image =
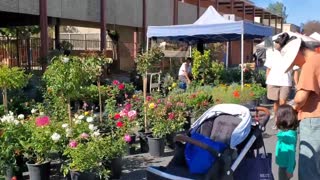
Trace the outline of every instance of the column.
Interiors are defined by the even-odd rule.
[[[41,46],[40,51],[40,56],[41,58],[45,58],[47,56],[48,50],[48,26],[47,9],[47,0],[39,0],[40,19],[40,30],[41,28],[40,35]],[[47,62],[43,62],[42,65],[42,70],[44,71],[46,68]]]
[[[60,18],[58,18],[56,19],[55,30],[55,49],[60,49]]]
[[[106,49],[106,24],[105,13],[106,7],[106,3],[105,1],[107,0],[100,0],[100,50],[102,51]]]

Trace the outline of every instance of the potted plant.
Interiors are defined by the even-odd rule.
[[[139,55],[135,60],[136,65],[136,69],[139,74],[143,77],[143,91],[144,101],[146,101],[147,91],[147,72],[150,71],[148,72],[152,71],[152,66],[153,68],[154,64],[160,62],[164,56],[164,54],[161,49],[160,47],[154,46],[148,51]],[[145,127],[145,131],[146,133],[149,132],[148,121],[147,123],[147,118],[145,115],[144,123]],[[143,110],[146,112],[146,109]]]
[[[53,152],[57,152],[61,151],[61,147],[63,147],[63,137],[59,131],[63,131],[57,128],[51,121],[49,117],[40,112],[39,114],[34,113],[30,120],[25,123],[27,131],[30,135],[29,137],[22,140],[21,141],[24,151],[27,156],[29,160],[27,163],[28,168],[30,177],[30,179],[37,180],[49,180],[50,174],[50,157]]]
[[[60,47],[63,51],[64,55],[69,56],[71,52],[72,48],[73,50],[73,46],[70,42],[66,41],[63,41],[60,43]]]
[[[22,164],[20,164],[19,159],[21,159],[23,151],[21,146],[20,141],[28,137],[26,130],[22,123],[25,117],[22,113],[18,117],[14,116],[12,112],[8,112],[10,113],[1,117],[0,127],[1,131],[0,140],[0,168],[3,173],[6,177],[6,180],[10,180],[14,176],[18,178],[22,178]]]
[[[29,78],[30,80],[31,75],[29,74],[25,74],[25,71],[22,69],[18,67],[13,67],[11,68],[5,65],[1,65],[0,63],[0,88],[2,92],[2,96],[4,112],[6,114],[8,114],[8,94],[7,96],[8,90],[14,89],[21,88],[27,85]]]

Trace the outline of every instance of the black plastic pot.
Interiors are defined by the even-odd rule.
[[[70,172],[71,180],[99,180],[99,178],[95,173],[89,172],[84,172],[72,171]]]
[[[26,163],[28,168],[29,174],[31,180],[50,180],[50,162],[46,162],[41,164],[34,164],[30,162],[28,162]]]
[[[163,138],[155,138],[150,135],[146,137],[148,138],[149,151],[149,154],[152,156],[156,157],[160,157],[164,155],[165,142]]]
[[[191,116],[187,116],[185,117],[186,119],[186,123],[184,125],[183,129],[185,130],[189,130],[191,127]]]
[[[8,167],[5,172],[5,180],[11,180],[14,175],[13,170],[13,168],[12,167]]]
[[[136,143],[136,135],[135,134],[131,134],[130,136],[131,138],[131,142],[130,140],[129,144],[133,144]]]
[[[110,179],[120,179],[120,178],[122,171],[122,157],[117,157],[119,158],[115,158],[111,160],[110,168],[111,170],[111,175]]]
[[[149,151],[148,140],[147,136],[153,134],[150,132],[146,133],[142,130],[143,131],[139,131],[139,135],[140,151],[142,153],[147,153]]]

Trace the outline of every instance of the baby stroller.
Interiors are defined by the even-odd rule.
[[[262,134],[269,119],[270,113],[268,109],[261,107],[249,107],[233,104],[221,104],[212,107],[208,110],[192,124],[191,128],[186,135],[182,134],[176,136],[175,138],[176,144],[174,157],[166,167],[147,167],[147,179],[152,180],[196,180],[200,179],[209,180],[232,180],[236,169],[244,158],[255,150],[264,147],[262,136]],[[187,152],[185,152],[186,147],[189,144],[199,147],[203,150],[210,153],[215,159],[214,163],[210,165],[209,170],[205,173],[199,174],[191,173],[186,160]],[[226,147],[223,151],[219,152],[207,144],[192,138],[193,134],[199,134],[214,141],[225,143]],[[202,157],[201,161],[205,159]]]

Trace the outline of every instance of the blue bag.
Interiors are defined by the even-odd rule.
[[[192,144],[188,143],[187,142],[185,149],[185,156],[186,162],[189,168],[189,171],[194,174],[202,174],[208,172],[209,168],[212,166],[216,159],[210,152]],[[202,135],[198,133],[191,133],[191,138],[199,141],[208,145],[212,148],[219,152],[223,152],[226,149],[227,145],[223,143],[214,141],[209,138]]]

